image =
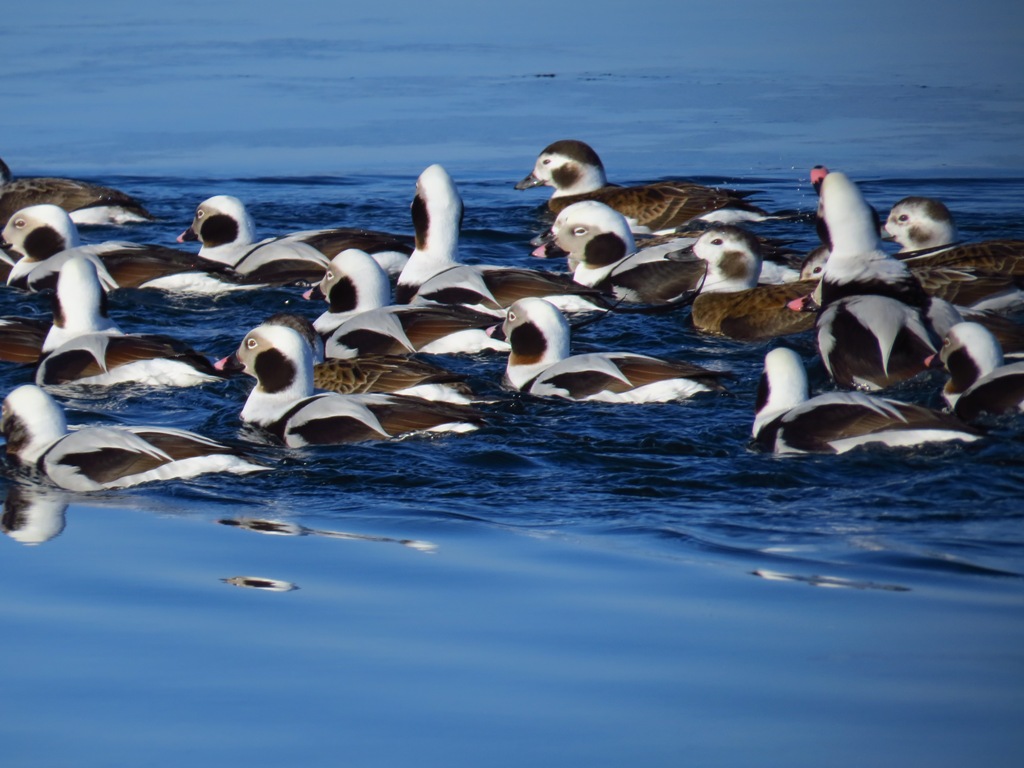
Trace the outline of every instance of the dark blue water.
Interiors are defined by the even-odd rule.
[[[491,399],[489,425],[475,434],[301,451],[258,447],[276,470],[251,478],[213,477],[93,496],[45,496],[51,538],[36,546],[0,539],[0,740],[4,765],[445,766],[906,766],[1019,766],[1024,755],[1024,420],[1009,416],[978,444],[781,459],[747,450],[756,378],[768,347],[697,336],[681,314],[609,317],[576,333],[575,350],[614,348],[684,358],[737,374],[729,395],[638,407],[541,401],[503,392],[501,356],[444,359]],[[465,199],[464,260],[534,266],[527,240],[542,227],[542,193],[513,191],[545,144],[571,136],[592,142],[616,182],[683,176],[759,190],[767,208],[812,210],[807,168],[819,162],[850,174],[880,212],[910,193],[939,197],[952,208],[965,239],[1024,237],[1024,88],[1018,30],[1000,7],[935,4],[744,4],[532,2],[493,8],[467,2],[426,5],[387,0],[366,8],[260,2],[178,3],[171,14],[158,5],[53,1],[10,8],[0,32],[3,157],[17,174],[80,175],[137,193],[161,219],[149,225],[84,233],[90,243],[114,237],[172,245],[202,199],[221,192],[242,197],[265,235],[321,226],[359,226],[410,233],[409,204],[416,176],[431,162],[447,166]],[[114,293],[111,312],[125,330],[170,330],[212,357],[231,352],[246,331],[279,309],[318,314],[293,288],[211,299],[178,299],[139,290]],[[72,423],[172,424],[224,439],[243,439],[237,415],[252,383],[244,378],[182,391],[111,389],[63,398]],[[45,298],[1,291],[0,314],[46,314]],[[808,224],[780,222],[757,228],[808,250],[816,241]],[[910,381],[892,395],[938,406],[939,376]],[[289,524],[296,535],[266,535],[219,523],[249,517]],[[240,576],[278,579],[299,587],[283,593],[240,588],[222,580]],[[811,336],[790,339],[810,364],[813,387],[826,386]],[[29,371],[2,367],[0,392],[30,379]]]
[[[726,342],[694,333],[683,313],[611,316],[576,333],[576,350],[616,348],[682,357],[738,375],[729,394],[664,405],[622,406],[537,400],[501,390],[502,355],[443,359],[489,398],[490,425],[475,434],[297,451],[260,447],[276,471],[252,478],[214,477],[116,493],[69,497],[63,533],[33,548],[8,539],[0,562],[5,638],[3,729],[19,764],[107,764],[112,755],[154,766],[194,760],[250,765],[423,762],[427,764],[674,764],[691,754],[701,763],[744,764],[763,747],[785,754],[784,764],[1009,763],[1021,746],[1024,535],[1022,417],[1005,418],[982,443],[891,452],[866,450],[842,456],[777,458],[747,450],[757,374],[769,345]],[[161,221],[123,230],[89,230],[90,241],[113,236],[171,244],[199,200],[217,191],[241,196],[266,234],[302,227],[365,225],[410,232],[408,205],[416,173],[405,176],[230,178],[102,177],[150,202]],[[112,294],[112,315],[125,330],[173,331],[213,357],[226,354],[264,317],[283,308],[315,317],[322,309],[290,288],[208,299],[129,290]],[[243,439],[237,415],[252,383],[243,378],[186,390],[142,390],[124,386],[65,399],[72,423],[147,423],[183,426],[223,439]],[[542,221],[538,197],[512,190],[515,171],[455,175],[467,207],[462,251],[466,261],[536,266],[527,243]],[[928,193],[950,202],[966,237],[1024,237],[1018,206],[1024,181],[1008,180],[864,180],[865,192],[881,211],[906,194]],[[803,180],[761,177],[737,180],[777,208],[810,209],[814,197]],[[300,525],[305,536],[269,536],[216,523],[246,516]],[[243,575],[285,580],[300,588],[284,594],[241,589],[220,580]],[[0,293],[0,314],[45,313],[45,297]],[[809,250],[816,237],[807,223],[783,222],[759,227]],[[938,406],[939,374],[909,383],[893,394]],[[812,365],[813,384],[826,387],[810,335],[790,340]],[[3,391],[31,378],[25,369],[0,370]],[[324,530],[384,540],[338,539]]]

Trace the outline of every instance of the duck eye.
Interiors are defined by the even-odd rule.
[[[587,232],[587,228],[580,226],[573,229],[573,234],[578,237],[585,235]]]
[[[201,219],[205,216],[205,212],[201,209],[198,209],[196,213],[196,219]]]
[[[255,349],[258,344],[257,340],[253,338],[249,338],[246,342],[246,347],[249,349]]]
[[[542,162],[543,165],[550,165],[552,161],[551,158],[544,158]]]
[[[898,221],[903,222],[905,222],[909,220],[909,216],[907,214],[903,214],[898,217]]]
[[[334,279],[334,275],[332,271],[328,270],[325,275],[325,280],[329,281]]]
[[[724,243],[723,239],[719,237],[720,238],[715,238],[710,242],[714,245],[719,246],[723,244]]]
[[[22,218],[18,218],[20,219],[15,220],[14,224],[15,228],[20,229],[26,227],[26,220]]]
[[[812,274],[818,274],[822,272],[823,271],[823,267],[821,266],[817,266],[813,269]]]
[[[516,314],[512,311],[510,310],[507,315],[507,319],[511,322],[515,322],[516,320]]]

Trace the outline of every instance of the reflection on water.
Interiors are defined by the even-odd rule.
[[[217,520],[219,524],[270,535],[295,536],[321,536],[329,538],[382,543],[395,543],[421,552],[432,553],[438,548],[433,543],[411,539],[401,539],[383,536],[377,536],[311,528],[299,524],[280,521],[240,517],[241,518],[228,518]]]
[[[7,488],[1,524],[3,533],[22,544],[35,545],[49,541],[62,533],[65,526],[65,513],[68,506],[68,495],[58,490],[40,485],[27,485],[10,483]]]
[[[259,590],[275,592],[287,592],[299,589],[298,586],[290,582],[266,577],[250,576],[234,576],[220,579],[225,583],[240,587],[250,588]]]

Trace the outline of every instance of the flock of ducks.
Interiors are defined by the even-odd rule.
[[[1024,241],[959,244],[951,215],[941,201],[911,197],[896,203],[883,226],[849,177],[817,166],[810,175],[819,196],[817,223],[822,244],[798,263],[779,255],[786,250],[739,225],[775,217],[747,200],[751,194],[675,181],[628,187],[611,185],[595,150],[578,140],[561,140],[542,150],[532,171],[516,188],[551,187],[551,229],[533,240],[536,257],[566,259],[566,272],[461,263],[458,250],[464,204],[448,172],[435,164],[419,176],[411,208],[414,237],[360,229],[309,230],[261,241],[242,201],[222,194],[202,202],[178,242],[198,241],[198,252],[127,242],[83,243],[76,224],[151,220],[143,204],[116,190],[64,179],[14,179],[0,160],[0,275],[12,290],[52,293],[52,317],[0,317],[0,360],[31,367],[34,382],[17,387],[4,398],[1,426],[9,462],[70,491],[95,491],[211,472],[251,473],[270,469],[252,450],[169,427],[87,427],[70,431],[55,396],[63,387],[125,383],[163,387],[202,385],[242,371],[256,381],[240,412],[241,421],[288,448],[386,439],[417,433],[473,431],[486,423],[485,408],[461,376],[415,354],[507,354],[505,386],[530,395],[612,403],[668,402],[727,389],[730,373],[623,350],[571,355],[571,317],[628,312],[684,312],[699,332],[754,343],[812,331],[834,390],[811,396],[803,361],[793,350],[780,345],[766,354],[751,427],[754,444],[777,453],[842,452],[867,444],[906,446],[937,441],[983,439],[980,417],[1024,409],[1024,363],[1005,364],[1003,356],[1024,350],[1024,332],[1011,315],[1024,304]],[[108,317],[108,294],[123,287],[205,295],[298,285],[326,308],[314,321],[290,313],[269,317],[246,334],[233,354],[215,362],[172,335],[125,333]],[[948,371],[944,411],[874,395],[936,366]],[[882,231],[902,247],[894,256],[881,248]]]

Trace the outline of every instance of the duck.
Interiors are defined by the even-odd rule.
[[[228,195],[216,195],[201,202],[197,207],[191,225],[177,237],[178,242],[200,241],[199,255],[203,258],[229,266],[250,280],[278,284],[293,282],[315,283],[321,279],[330,258],[346,248],[358,248],[371,253],[387,268],[398,271],[407,262],[409,250],[403,238],[386,233],[352,228],[305,230],[278,237],[257,240],[255,223],[240,198]]]
[[[803,362],[794,350],[780,346],[767,353],[758,388],[752,432],[752,443],[761,449],[781,454],[822,453],[844,453],[863,445],[898,447],[918,446],[927,443],[953,441],[974,442],[984,434],[951,415],[920,406],[861,392],[828,392],[810,398],[806,371]]]
[[[687,362],[666,360],[644,355],[625,352],[604,352],[570,355],[570,327],[563,314],[551,303],[543,299],[532,297],[519,300],[510,307],[501,329],[511,345],[505,376],[506,385],[516,390],[539,396],[555,396],[572,400],[614,403],[651,403],[684,400],[698,393],[725,391],[721,381],[730,374],[709,370]]]
[[[734,225],[714,224],[697,239],[690,250],[706,267],[706,273],[692,302],[691,317],[694,327],[702,332],[744,341],[760,341],[811,330],[815,327],[816,317],[811,313],[795,310],[789,307],[789,303],[815,290],[817,281],[806,281],[767,285],[758,285],[762,262],[758,239],[746,230]]]
[[[113,241],[84,245],[74,221],[62,207],[50,204],[40,204],[21,209],[10,218],[3,230],[0,244],[18,257],[5,278],[9,286],[33,292],[51,289],[55,286],[60,269],[67,260],[79,257],[87,259],[93,263],[105,287],[110,290],[118,288],[149,288],[173,292],[198,293],[218,293],[245,287],[232,271],[219,265],[205,263],[195,255],[158,245]]]
[[[462,200],[451,177],[442,165],[434,164],[425,169],[418,178],[411,210],[415,233],[415,249],[398,278],[393,300],[399,304],[464,304],[501,318],[513,301],[526,296],[542,296],[558,302],[566,311],[591,311],[600,306],[601,298],[597,292],[573,282],[570,277],[540,270],[488,265],[465,265],[458,260],[458,244],[464,208]]]
[[[959,307],[976,310],[1003,312],[1017,310],[1024,304],[1024,241],[1004,239],[969,243],[960,242],[953,216],[945,204],[933,198],[910,196],[899,201],[892,207],[884,227],[886,234],[902,247],[896,257],[905,261],[929,293],[952,302]]]
[[[812,297],[797,298],[789,305],[791,309],[807,309],[809,304],[819,308],[816,325],[819,351],[829,374],[839,387],[875,390],[891,386],[926,371],[925,360],[936,352],[941,334],[936,329],[935,324],[947,325],[956,312],[948,303],[931,299],[907,265],[881,250],[875,214],[855,184],[842,172],[830,172],[821,180],[819,210],[823,241],[828,244],[830,252]]]
[[[507,343],[488,334],[488,329],[496,324],[493,315],[459,304],[417,305],[392,304],[389,277],[370,255],[357,249],[347,249],[333,258],[322,280],[303,295],[309,297],[324,296],[329,308],[313,322],[314,329],[325,337],[325,350],[327,358],[354,358],[371,354],[404,355],[419,352],[433,354],[473,354],[487,350],[508,351]]]
[[[4,227],[14,213],[29,206],[44,203],[59,205],[78,225],[115,225],[151,221],[156,219],[138,199],[120,190],[69,178],[53,177],[26,177],[14,179],[9,166],[0,158],[0,230]]]
[[[168,336],[152,334],[125,334],[108,315],[106,296],[93,263],[85,258],[70,258],[61,268],[54,298],[53,322],[42,344],[35,379],[37,384],[46,386],[72,384],[106,385],[127,382],[152,386],[188,386],[222,379],[209,360],[184,343]]]
[[[753,193],[708,187],[684,181],[665,181],[636,186],[619,186],[608,183],[603,163],[592,147],[580,140],[564,139],[550,144],[540,152],[532,172],[514,186],[518,191],[546,185],[554,190],[547,204],[550,211],[556,215],[569,205],[584,200],[598,200],[621,212],[627,219],[634,232],[647,233],[672,230],[698,219],[723,222],[753,221],[766,219],[767,212],[745,200]]]
[[[389,393],[413,396],[431,400],[468,404],[476,400],[475,394],[466,382],[466,377],[452,372],[436,364],[406,355],[366,354],[353,358],[338,358],[326,359],[323,339],[308,319],[297,314],[281,312],[264,319],[264,325],[283,325],[298,331],[310,346],[314,361],[313,382],[315,389],[344,394]]]
[[[948,371],[950,377],[943,388],[943,397],[955,415],[967,421],[974,421],[985,413],[996,415],[1024,410],[1024,362],[1004,364],[1003,351],[996,337],[984,326],[978,323],[966,322],[954,325],[946,335],[935,359],[929,362]]]
[[[13,389],[3,401],[0,431],[6,439],[6,455],[13,464],[38,472],[56,486],[75,492],[89,492],[128,487],[157,480],[184,479],[215,472],[243,474],[268,470],[267,466],[257,462],[240,450],[189,431],[164,427],[133,426],[111,427],[83,427],[74,431],[69,431],[64,411],[51,395],[36,385],[26,384]]]
[[[295,329],[280,325],[261,325],[247,334],[234,354],[217,362],[218,369],[240,369],[256,379],[256,385],[250,393],[241,412],[241,419],[246,424],[260,429],[287,447],[298,448],[315,445],[331,445],[373,440],[384,440],[416,433],[433,432],[470,432],[485,423],[479,411],[466,405],[438,402],[391,394],[358,394],[316,393],[314,389],[312,352],[308,341]]]
[[[555,253],[567,255],[574,281],[624,302],[660,305],[677,303],[697,288],[704,275],[704,264],[695,258],[671,260],[667,257],[691,246],[695,238],[687,236],[672,239],[655,246],[638,250],[634,237],[624,216],[614,209],[598,201],[582,201],[566,207],[557,216],[546,239],[546,243],[533,252],[534,256],[547,258]]]

